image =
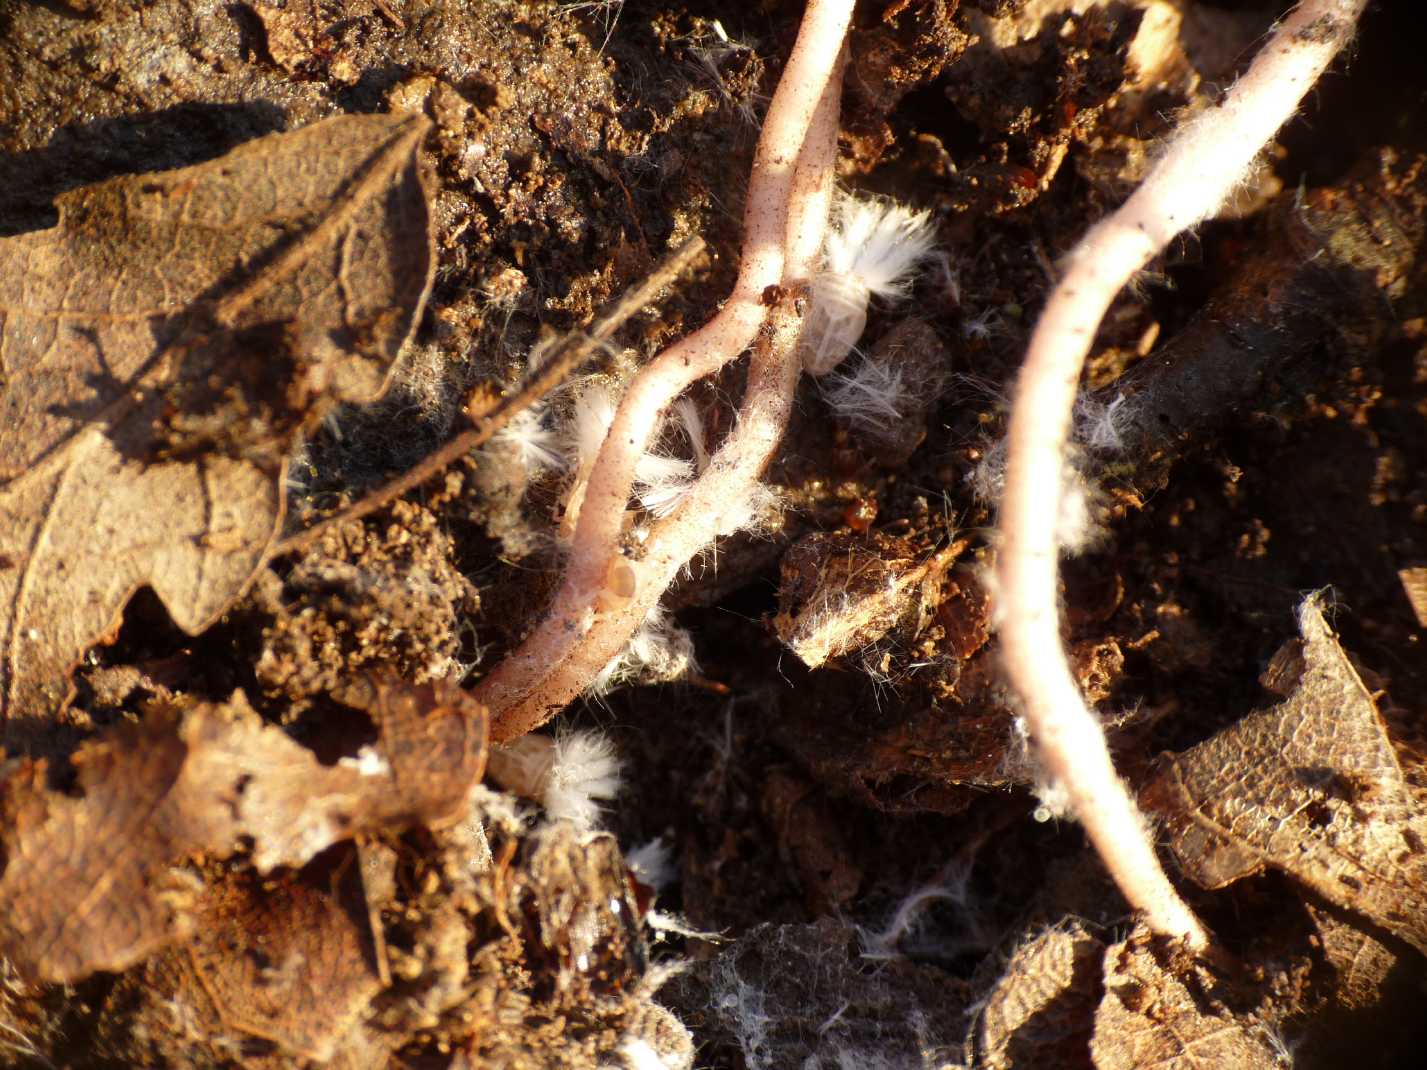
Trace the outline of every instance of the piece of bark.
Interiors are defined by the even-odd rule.
[[[1296,687],[1284,703],[1249,715],[1202,744],[1172,758],[1141,795],[1144,802],[1160,815],[1166,840],[1186,873],[1204,888],[1217,889],[1270,867],[1282,871],[1328,901],[1365,918],[1427,952],[1427,819],[1414,800],[1373,699],[1324,620],[1320,600],[1314,596],[1300,608],[1301,650],[1278,660],[1281,666],[1301,656],[1302,670]]]
[[[1105,405],[1123,398],[1117,421],[1127,456],[1136,458],[1141,484],[1217,430],[1251,410],[1300,397],[1339,366],[1373,351],[1402,318],[1421,313],[1418,255],[1427,236],[1427,157],[1402,158],[1392,149],[1376,152],[1340,184],[1282,198],[1264,240],[1247,256],[1194,320],[1153,354],[1098,394]]]
[[[813,784],[787,771],[774,769],[767,774],[762,789],[762,810],[773,828],[781,853],[791,858],[798,875],[809,911],[814,917],[845,912],[861,887],[864,875],[839,823]]]
[[[904,627],[913,635],[922,630],[939,601],[939,587],[946,570],[968,544],[963,539],[940,551],[925,555],[909,540],[874,532],[864,536],[843,532],[818,532],[804,538],[785,551],[780,567],[779,611],[773,623],[779,637],[810,669],[857,650],[885,636],[893,627]]]
[[[0,241],[0,663],[0,711],[10,743],[33,743],[69,696],[68,673],[87,646],[114,629],[132,592],[151,585],[178,626],[193,635],[209,625],[244,590],[282,521],[285,456],[298,433],[334,402],[370,400],[385,390],[396,356],[418,320],[433,274],[429,178],[417,149],[429,126],[420,116],[345,116],[251,142],[214,161],[180,170],[118,178],[59,196],[60,225]]]

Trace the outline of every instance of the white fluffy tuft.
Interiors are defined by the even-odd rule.
[[[1101,521],[1106,505],[1106,496],[1093,475],[1102,462],[1125,451],[1124,431],[1130,414],[1124,396],[1106,404],[1088,394],[1081,394],[1076,401],[1062,477],[1062,493],[1056,520],[1056,542],[1064,553],[1072,557],[1093,547],[1105,533]],[[967,479],[976,498],[989,506],[999,503],[1005,484],[1006,444],[1003,437],[989,449]]]
[[[569,821],[582,831],[597,827],[602,808],[599,801],[613,799],[621,790],[620,763],[612,743],[604,735],[593,731],[577,730],[559,734],[555,739],[553,760],[541,786],[541,800],[550,819]]]
[[[889,361],[868,358],[861,361],[852,373],[829,376],[824,382],[824,397],[841,422],[857,430],[876,435],[884,431],[888,424],[904,418],[907,402],[903,370]]]
[[[663,891],[673,883],[677,875],[673,861],[672,850],[662,837],[657,837],[625,853],[625,863],[628,868],[641,883],[658,891]]]
[[[718,537],[728,537],[741,531],[762,532],[776,529],[784,503],[784,496],[778,488],[766,483],[759,482],[753,484],[742,497],[735,501],[727,502],[719,518],[717,533]]]
[[[656,517],[667,516],[682,500],[692,484],[694,476],[694,466],[689,460],[645,452],[637,461],[635,470],[636,496],[642,507]]]
[[[668,1060],[643,1038],[626,1036],[620,1045],[618,1052],[623,1061],[623,1066],[629,1070],[673,1070],[687,1065],[687,1061],[677,1056],[671,1056]]]
[[[965,889],[936,885],[928,885],[917,889],[900,901],[882,930],[876,931],[859,928],[860,957],[875,961],[883,961],[904,957],[898,946],[903,937],[915,932],[923,920],[922,915],[926,907],[935,902],[950,902],[959,907],[964,906],[966,901]]]
[[[929,211],[918,212],[889,200],[861,199],[851,195],[839,196],[834,206],[833,221],[825,246],[824,272],[854,278],[872,296],[890,301],[907,297],[909,278],[914,268],[931,253],[933,240]]]
[[[913,954],[932,953],[947,957],[988,948],[994,940],[979,910],[972,901],[970,882],[972,868],[971,863],[958,861],[945,867],[936,880],[913,889],[896,904],[882,929],[874,930],[857,925],[861,957],[873,961],[887,961]],[[938,903],[949,904],[952,910],[943,911],[940,917],[929,916],[929,908]]]
[[[667,612],[656,604],[639,628],[630,638],[623,649],[605,665],[588,690],[595,695],[604,694],[621,684],[637,681],[654,682],[673,680],[696,668],[692,640],[687,631],[676,626]]]
[[[1072,440],[1097,453],[1106,454],[1119,454],[1124,452],[1126,447],[1124,436],[1129,414],[1125,396],[1121,394],[1107,404],[1100,401],[1093,394],[1082,392],[1076,399],[1073,410],[1072,423]]]
[[[617,399],[604,383],[595,382],[588,384],[576,399],[573,415],[565,437],[564,450],[576,472],[576,486],[580,487],[588,477],[615,417]],[[646,451],[636,462],[634,495],[642,507],[657,517],[665,516],[682,500],[694,478],[694,462]]]
[[[615,415],[615,401],[608,387],[598,382],[591,382],[577,397],[565,444],[565,451],[571,462],[577,469],[586,470],[592,466],[606,437]]]
[[[674,404],[674,411],[694,454],[696,470],[701,473],[707,469],[709,461],[709,455],[706,444],[703,416],[693,398],[683,397]]]
[[[803,363],[807,372],[818,377],[831,371],[853,350],[865,327],[870,299],[897,300],[907,297],[910,277],[917,265],[931,254],[933,238],[929,212],[916,212],[894,202],[841,195],[834,204],[832,222],[825,245],[823,270],[814,281],[812,307],[804,334]]]
[[[526,471],[563,470],[567,467],[567,462],[561,451],[560,436],[544,424],[544,407],[537,404],[518,413],[495,437],[496,441],[515,451]]]

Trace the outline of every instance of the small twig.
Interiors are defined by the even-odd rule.
[[[998,518],[997,603],[1004,667],[1021,702],[1038,758],[1051,782],[1065,790],[1072,808],[1126,899],[1158,934],[1184,938],[1195,950],[1208,947],[1209,935],[1164,874],[1141,814],[1114,769],[1100,722],[1086,706],[1061,643],[1058,608],[1056,519],[1063,493],[1064,453],[1082,368],[1100,321],[1123,286],[1180,231],[1213,216],[1350,35],[1366,0],[1306,0],[1282,22],[1219,107],[1191,120],[1171,137],[1161,158],[1126,204],[1090,230],[1068,259],[1068,271],[1049,297],[1031,340],[1019,380],[1008,435],[1007,475]]]
[[[516,391],[483,412],[467,411],[475,425],[455,436],[416,465],[344,509],[277,543],[270,558],[304,550],[331,527],[367,516],[414,489],[489,440],[516,416],[556,387],[637,312],[654,300],[660,290],[679,276],[706,246],[700,237],[692,237],[658,265],[648,277],[625,292],[589,332],[572,333],[556,344],[554,354]]]

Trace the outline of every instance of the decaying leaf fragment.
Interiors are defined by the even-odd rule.
[[[210,790],[198,803],[228,808],[234,818],[237,834],[252,838],[252,862],[263,873],[279,866],[300,866],[331,844],[360,832],[417,825],[439,825],[460,815],[472,789],[484,772],[488,733],[486,710],[463,690],[443,683],[414,686],[379,680],[351,684],[339,697],[346,705],[366,711],[377,725],[378,741],[332,766],[323,766],[311,752],[274,727],[262,724],[238,696],[224,707],[200,707],[186,718],[180,733],[190,747],[185,773]]]
[[[329,892],[296,879],[263,882],[233,876],[209,891],[196,911],[194,939],[164,957],[183,961],[177,996],[206,1012],[205,1032],[216,1036],[225,1031],[271,1041],[287,1054],[321,1062],[331,1059],[340,1041],[352,1032],[361,1013],[383,986],[373,959],[366,918],[358,916]]]
[[[1388,980],[1401,955],[1412,953],[1400,948],[1390,947],[1371,932],[1359,927],[1343,912],[1314,903],[1306,903],[1306,908],[1317,932],[1323,958],[1334,971],[1333,999],[1341,1007],[1351,1010],[1362,1010],[1380,1006],[1390,986]]]
[[[429,180],[417,150],[428,124],[420,116],[345,116],[253,141],[214,161],[181,170],[125,177],[69,192],[58,199],[59,225],[0,241],[0,712],[11,740],[37,730],[68,697],[66,674],[86,647],[112,629],[131,593],[146,583],[158,593],[175,623],[192,635],[207,626],[241,593],[276,533],[282,515],[284,458],[294,435],[332,402],[369,400],[384,391],[398,352],[420,314],[433,273]]]
[[[214,815],[206,811],[187,811],[181,773],[186,753],[172,717],[139,726],[121,725],[103,741],[84,748],[74,757],[79,798],[49,789],[49,762],[26,762],[9,772],[0,788],[0,858],[5,859],[0,881],[0,951],[25,976],[70,982],[97,970],[118,970],[149,953],[175,934],[184,905],[185,883],[170,866],[190,843],[222,836],[224,822],[206,827]]]
[[[978,1066],[990,1070],[1013,1070],[1018,1067],[1071,1065],[1084,1050],[1097,991],[1099,970],[1105,946],[1083,924],[1073,921],[1041,932],[1017,947],[984,1003],[973,1034]]]
[[[1398,575],[1405,594],[1420,627],[1427,628],[1427,568],[1416,567],[1400,569]]]
[[[1268,867],[1279,869],[1329,901],[1371,921],[1427,952],[1427,818],[1415,804],[1372,697],[1324,621],[1320,601],[1311,597],[1300,610],[1301,645],[1296,657],[1275,657],[1276,665],[1298,668],[1297,683],[1283,704],[1251,714],[1201,745],[1171,759],[1161,775],[1144,790],[1144,802],[1162,815],[1171,847],[1184,870],[1203,887],[1215,889]]]
[[[253,864],[263,873],[281,865],[300,866],[329,845],[364,831],[448,821],[458,816],[484,770],[486,711],[456,688],[371,683],[348,702],[362,707],[377,724],[377,743],[329,767],[275,726],[264,725],[238,693],[229,703],[151,712],[140,724],[124,724],[75,753],[75,786],[68,792],[53,789],[49,761],[23,760],[0,783],[0,953],[28,978],[67,983],[99,970],[119,971],[190,928],[195,880],[174,868],[196,850],[221,858],[233,851],[240,836],[251,840]]]
[[[91,1016],[94,1046],[77,1065],[283,1070],[317,1064],[348,1070],[434,1066],[690,1070],[694,1050],[688,1031],[654,997],[671,972],[650,962],[640,901],[613,836],[579,833],[567,821],[533,825],[520,815],[512,799],[478,784],[461,809],[462,819],[411,837],[378,837],[335,845],[304,867],[259,875],[245,861],[193,863],[205,885],[194,896],[192,933],[115,978]],[[56,1051],[64,1041],[43,1037],[37,1051],[60,1065],[73,1065]],[[50,989],[48,1005],[32,998],[20,1009],[40,1011],[56,1002]],[[0,986],[0,1032],[3,1022],[8,984]],[[475,836],[494,850],[474,851]]]
[[[1126,940],[1108,947],[1104,961],[1104,995],[1095,1014],[1090,1050],[1095,1070],[1202,1070],[1229,1066],[1241,1070],[1278,1070],[1280,1064],[1264,1029],[1257,1023],[1240,1019],[1197,984],[1186,984],[1187,971],[1196,970],[1191,961],[1163,961],[1157,952],[1163,945],[1140,922]]]
[[[938,602],[938,588],[945,572],[967,544],[960,540],[930,555],[919,553],[909,540],[876,533],[864,537],[842,532],[817,532],[799,541],[784,554],[780,567],[779,611],[773,620],[778,636],[810,669],[878,640],[896,625],[903,624],[914,634],[922,629]]]

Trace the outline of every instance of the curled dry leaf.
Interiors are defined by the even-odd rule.
[[[252,838],[252,863],[263,873],[279,866],[299,866],[331,844],[359,832],[416,825],[439,825],[458,816],[484,771],[488,730],[486,710],[459,687],[443,684],[412,686],[377,680],[353,684],[338,695],[345,704],[369,713],[377,727],[377,742],[333,766],[323,766],[312,753],[279,730],[259,722],[239,696],[225,707],[201,707],[186,719],[182,733],[190,748],[187,771],[197,784],[210,785],[209,808],[221,803],[234,814],[237,834]]]
[[[1098,991],[1098,977],[1105,946],[1079,922],[1074,920],[1039,933],[1015,948],[1003,973],[986,998],[974,1030],[974,1043],[978,1056],[977,1066],[992,1070],[1012,1070],[1016,1067],[1074,1065],[1077,1055],[1082,1058]]]
[[[1206,992],[1205,976],[1191,977],[1198,969],[1193,962],[1165,959],[1164,945],[1140,923],[1125,940],[1108,947],[1104,960],[1104,995],[1095,1014],[1090,1049],[1095,1070],[1205,1070],[1212,1067],[1233,1067],[1237,1070],[1278,1070],[1280,1064],[1262,1025],[1237,1016]]]
[[[380,394],[424,304],[433,272],[428,178],[417,151],[428,124],[419,116],[345,116],[251,142],[214,161],[181,170],[119,178],[59,197],[57,227],[0,241],[0,713],[12,742],[40,730],[69,694],[65,676],[86,647],[112,629],[130,595],[144,583],[155,589],[176,624],[191,634],[204,629],[240,594],[270,545],[282,517],[284,456],[295,434],[334,400],[368,400]]]
[[[1427,816],[1418,809],[1372,697],[1324,620],[1320,602],[1315,596],[1300,609],[1301,648],[1296,658],[1275,657],[1277,665],[1301,661],[1296,684],[1283,704],[1254,713],[1200,745],[1171,759],[1159,777],[1144,790],[1144,801],[1164,818],[1168,841],[1185,872],[1205,888],[1216,889],[1271,866],[1287,874],[1327,900],[1368,919],[1427,952]]]
[[[485,710],[456,688],[378,684],[362,685],[347,701],[369,712],[378,729],[377,743],[329,767],[277,728],[263,724],[239,694],[226,704],[153,712],[139,724],[122,724],[102,739],[81,747],[74,757],[75,785],[68,793],[53,789],[51,763],[26,759],[0,785],[0,953],[31,979],[69,983],[98,970],[121,970],[191,927],[192,880],[173,868],[196,850],[223,858],[242,836],[251,840],[254,865],[261,871],[303,864],[329,845],[363,831],[456,819],[483,773],[487,731]]]

